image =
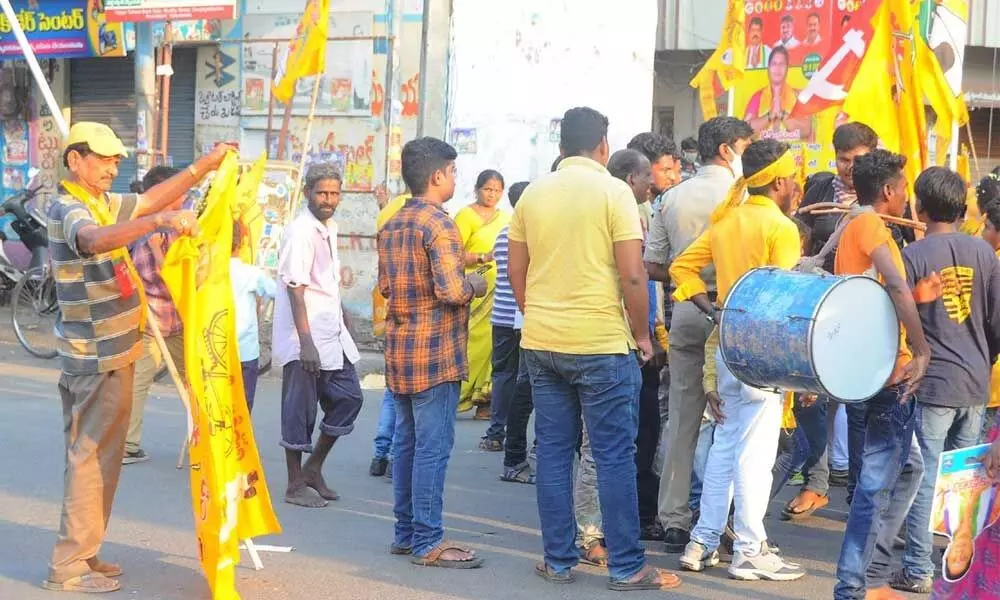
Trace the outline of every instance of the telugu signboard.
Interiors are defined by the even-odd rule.
[[[227,19],[236,18],[236,0],[103,0],[108,20],[115,22],[136,22],[182,20]]]
[[[35,55],[40,59],[77,58],[82,57],[121,57],[126,55],[123,28],[121,24],[108,22],[105,14],[100,11],[100,0],[47,0],[43,2],[33,3],[26,0],[13,0],[13,9]],[[5,15],[0,14],[0,60],[22,59],[23,54]]]

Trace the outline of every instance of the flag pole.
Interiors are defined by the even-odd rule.
[[[69,137],[69,128],[57,103],[46,79],[41,70],[40,66],[19,22],[10,0],[0,0],[0,4],[27,62],[29,67],[49,109],[63,137]]]
[[[321,74],[314,75],[314,83],[310,107],[307,119],[307,123],[305,133],[303,140],[296,183],[291,196],[291,205],[289,208],[289,214],[294,214],[304,177],[304,172],[307,153],[309,146],[315,111],[320,86]]]

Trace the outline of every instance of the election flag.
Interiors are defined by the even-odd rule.
[[[297,28],[295,37],[288,46],[284,68],[273,88],[274,97],[287,106],[294,96],[297,81],[301,78],[321,74],[325,69],[326,48],[329,18],[329,0],[309,0]]]
[[[280,526],[273,510],[245,399],[236,334],[235,309],[230,280],[229,266],[232,253],[232,205],[236,196],[238,161],[236,153],[229,153],[217,171],[207,198],[205,210],[198,220],[199,231],[196,238],[182,237],[170,246],[161,273],[184,324],[184,352],[191,398],[193,429],[189,443],[191,494],[200,561],[215,600],[239,600],[235,585],[235,567],[239,561],[239,540],[280,532]]]
[[[745,15],[743,2],[730,1],[724,24],[722,36],[716,49],[702,68],[689,83],[691,87],[698,89],[703,116],[707,120],[717,116],[716,97],[724,90],[730,89],[743,75],[746,58]]]

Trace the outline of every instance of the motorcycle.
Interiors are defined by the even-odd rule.
[[[9,298],[10,292],[25,273],[34,268],[39,268],[48,263],[48,246],[47,221],[42,211],[39,194],[41,186],[38,169],[32,169],[29,173],[30,178],[29,183],[24,190],[10,197],[0,205],[0,292]]]

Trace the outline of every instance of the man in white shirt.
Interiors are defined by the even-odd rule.
[[[252,412],[257,382],[260,370],[259,360],[260,352],[257,298],[274,298],[277,290],[276,283],[257,266],[245,263],[238,254],[244,236],[241,224],[234,221],[233,232],[233,255],[230,262],[230,282],[233,290],[237,329],[237,335],[244,389],[248,410]]]
[[[795,49],[800,45],[800,41],[795,38],[794,31],[794,17],[790,14],[785,14],[780,21],[780,39],[775,43],[775,47],[783,47],[789,50]]]
[[[288,481],[285,502],[306,507],[325,507],[328,500],[336,500],[340,497],[325,484],[321,468],[338,437],[351,433],[364,400],[354,365],[361,357],[345,323],[339,288],[340,266],[337,250],[337,226],[332,218],[340,201],[342,177],[330,163],[310,166],[303,187],[309,206],[285,230],[282,236],[278,267],[279,291],[277,295],[273,327],[273,360],[283,367],[282,403],[282,445],[286,450]],[[317,403],[325,413],[319,424],[320,434],[314,448],[311,439],[317,416]],[[303,452],[311,454],[303,466],[301,458]]]

